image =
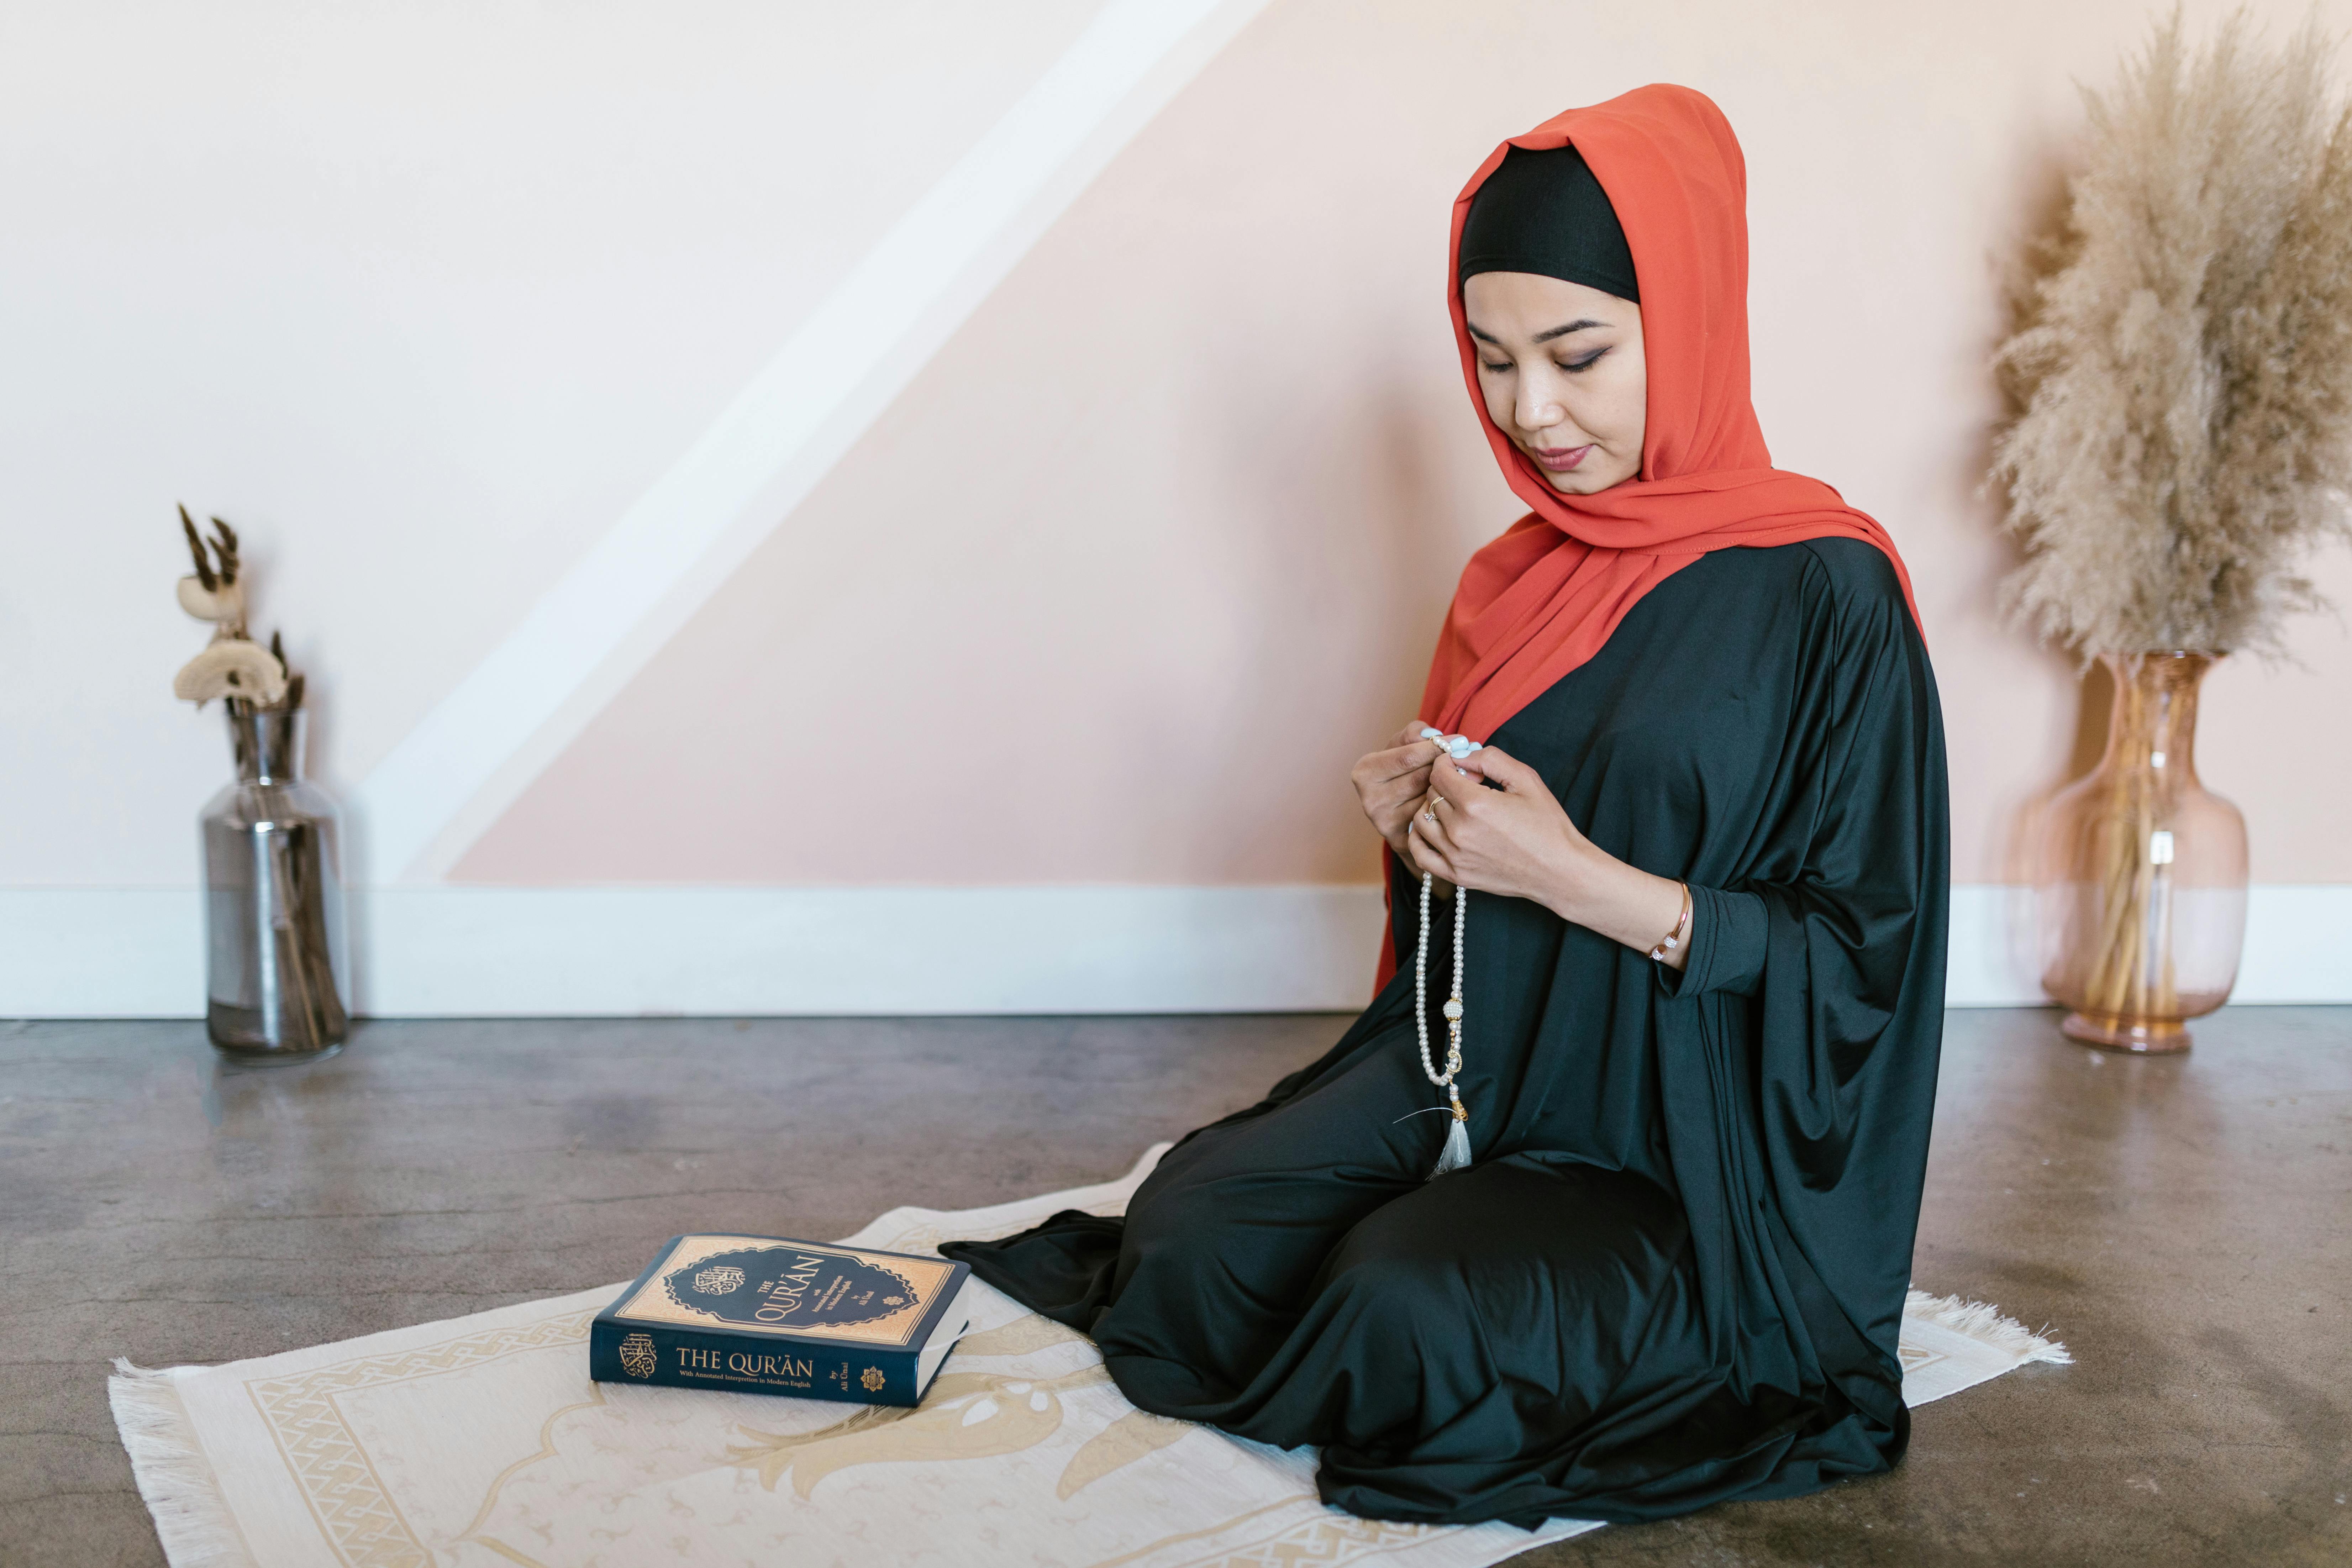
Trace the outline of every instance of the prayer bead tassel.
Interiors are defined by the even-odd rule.
[[[1456,1099],[1452,1109],[1454,1112],[1446,1140],[1439,1160],[1432,1173],[1433,1177],[1469,1166],[1472,1162],[1471,1150],[1466,1131],[1466,1110]]]

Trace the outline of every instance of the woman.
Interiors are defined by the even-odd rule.
[[[1743,158],[1719,110],[1699,93],[1661,85],[1563,115],[1496,150],[1455,204],[1451,301],[1467,382],[1505,476],[1532,512],[1470,561],[1442,633],[1420,721],[1354,770],[1364,810],[1390,846],[1391,953],[1414,951],[1425,872],[1433,879],[1430,1008],[1451,991],[1454,922],[1464,926],[1465,1168],[1431,1179],[1453,1120],[1440,1089],[1444,1019],[1428,1019],[1436,1058],[1423,1068],[1412,973],[1396,972],[1329,1054],[1171,1151],[1118,1221],[1069,1213],[1005,1241],[950,1247],[989,1282],[1096,1339],[1121,1390],[1139,1406],[1278,1445],[1320,1444],[1323,1497],[1360,1515],[1423,1521],[1658,1519],[1730,1497],[1784,1497],[1896,1464],[1908,1433],[1895,1350],[1925,1161],[1940,1032],[1947,889],[1947,803],[1937,700],[1901,563],[1885,531],[1820,482],[1772,469],[1748,400]],[[1458,760],[1422,735],[1432,727],[1486,742]]]

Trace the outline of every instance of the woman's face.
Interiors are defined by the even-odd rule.
[[[1464,307],[1478,361],[1480,384],[1489,416],[1560,492],[1590,495],[1633,478],[1640,471],[1646,416],[1646,371],[1639,305],[1592,288],[1541,275],[1489,271],[1472,276],[1464,285]]]

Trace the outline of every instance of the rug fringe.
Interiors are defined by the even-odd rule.
[[[217,1477],[200,1447],[170,1371],[141,1369],[118,1356],[109,1384],[109,1401],[141,1495],[148,1507],[170,1568],[256,1568],[255,1560],[222,1496]]]
[[[1995,1305],[1955,1296],[1935,1297],[1915,1289],[1908,1290],[1903,1313],[1951,1330],[2017,1357],[2020,1363],[2073,1363],[2073,1357],[2062,1342],[2033,1332],[2000,1312]]]

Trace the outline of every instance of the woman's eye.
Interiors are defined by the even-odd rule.
[[[1582,372],[1590,368],[1609,352],[1605,349],[1595,352],[1579,360],[1562,363],[1557,362],[1561,369],[1571,374]]]
[[[1500,374],[1507,372],[1513,368],[1510,362],[1496,363],[1481,361],[1483,368],[1490,373]]]

